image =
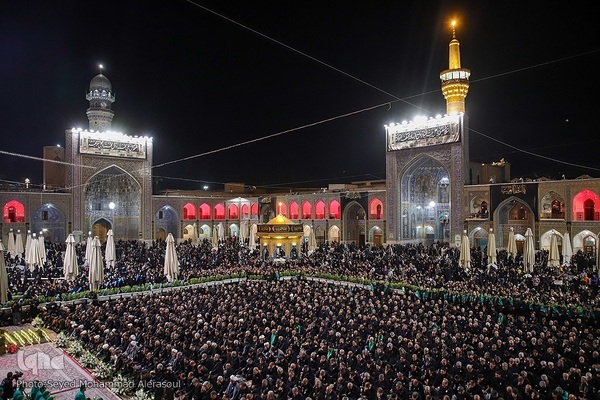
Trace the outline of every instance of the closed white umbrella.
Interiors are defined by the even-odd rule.
[[[212,233],[212,246],[214,247],[218,247],[218,226],[213,226]]]
[[[239,240],[242,245],[245,245],[245,241],[248,236],[248,232],[247,234],[248,228],[248,223],[247,221],[243,221],[240,225],[239,238]]]
[[[5,250],[1,240],[0,241],[0,304],[5,304],[8,300],[8,275],[6,269],[4,253]]]
[[[459,265],[463,267],[466,271],[470,270],[471,263],[470,244],[469,239],[467,235],[467,231],[465,229],[461,238],[460,254],[459,261]]]
[[[37,238],[35,233],[32,234],[31,242],[29,250],[29,267],[30,271],[33,271],[36,265],[40,267],[44,264],[40,252],[39,242]]]
[[[67,280],[73,281],[77,277],[78,273],[78,266],[75,245],[75,239],[73,234],[69,234],[66,240],[66,248],[63,263],[63,270],[66,281]]]
[[[553,232],[551,237],[549,254],[548,265],[552,267],[559,267],[560,265],[560,254],[558,248],[558,232]]]
[[[91,235],[91,232],[89,232],[86,245],[85,258],[86,263],[87,261],[87,265],[89,265],[91,261],[91,257],[93,246],[93,239]]]
[[[509,256],[515,257],[517,253],[517,249],[515,236],[513,227],[511,227],[509,233],[507,250]]]
[[[525,239],[524,261],[525,271],[530,273],[533,272],[533,266],[535,262],[535,251],[533,238],[533,234],[532,229],[528,227],[525,235],[526,241]]]
[[[166,248],[164,264],[164,273],[167,278],[169,282],[176,280],[179,274],[179,263],[175,247],[175,243],[173,235],[169,233],[166,239]]]
[[[40,231],[38,238],[38,244],[40,256],[42,260],[42,264],[44,264],[46,261],[46,256],[45,239],[42,231]]]
[[[29,255],[32,241],[32,237],[31,232],[32,231],[28,230],[27,234],[24,257],[26,264],[29,264]]]
[[[563,240],[563,265],[570,265],[571,259],[573,255],[572,244],[571,245],[570,235],[568,231],[564,233]]]
[[[256,248],[256,241],[257,225],[253,223],[250,229],[249,242],[249,247],[252,251],[253,250]]]
[[[310,231],[310,233],[308,243],[308,253],[310,254],[315,251],[317,247],[316,238],[314,231],[314,230],[311,226]]]
[[[217,225],[217,229],[218,237],[219,241],[220,241],[224,240],[225,236],[224,228],[222,223],[220,223]]]
[[[192,239],[192,244],[198,244],[199,242],[199,232],[198,225],[195,221],[193,225],[194,230],[194,234],[191,239]]]
[[[116,253],[114,237],[113,230],[109,229],[107,233],[107,239],[105,252],[105,256],[106,266],[109,267],[114,267],[116,259]]]
[[[10,257],[14,259],[16,255],[15,242],[14,234],[13,233],[13,229],[10,229],[8,235],[8,239],[7,243],[6,252],[9,253]]]
[[[488,239],[488,264],[497,264],[496,240],[496,238],[492,228],[490,228],[490,231]]]
[[[15,239],[15,249],[16,255],[18,255],[23,258],[24,249],[23,240],[20,230],[17,230],[17,233]]]
[[[104,261],[102,255],[101,243],[97,235],[92,241],[92,248],[90,260],[89,265],[89,273],[88,273],[90,288],[91,291],[95,291],[99,289],[103,282],[104,278]]]

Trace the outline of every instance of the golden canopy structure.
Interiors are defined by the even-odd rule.
[[[270,220],[265,224],[259,224],[257,227],[257,234],[260,240],[261,249],[267,248],[270,255],[279,258],[288,257],[293,247],[300,248],[304,233],[302,224],[293,221],[278,213],[276,217]]]

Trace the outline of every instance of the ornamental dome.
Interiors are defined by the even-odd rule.
[[[291,220],[280,214],[279,213],[276,217],[268,221],[269,226],[270,225],[272,224],[277,225],[290,225],[288,224],[298,225],[297,223],[292,220]]]
[[[93,78],[90,83],[90,90],[98,89],[101,90],[112,91],[112,87],[111,83],[108,79],[107,77],[102,74],[99,74]]]

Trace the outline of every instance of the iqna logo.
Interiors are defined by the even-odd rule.
[[[18,367],[22,372],[29,371],[34,375],[37,375],[40,370],[60,370],[64,369],[64,355],[58,355],[53,357],[43,352],[37,351],[26,355],[24,351],[21,350],[17,352],[17,361]]]

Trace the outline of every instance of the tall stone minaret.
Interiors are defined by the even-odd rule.
[[[460,49],[460,45],[456,37],[455,31],[456,21],[452,21],[452,25],[453,37],[449,45],[449,68],[440,73],[441,85],[442,92],[446,100],[447,106],[447,114],[450,115],[454,113],[465,113],[465,101],[469,88],[470,69],[461,68]]]
[[[91,79],[89,91],[86,94],[86,98],[89,102],[89,107],[86,112],[89,122],[89,130],[104,132],[110,130],[114,112],[111,108],[111,104],[115,101],[115,96],[112,90],[111,82],[101,73]]]

